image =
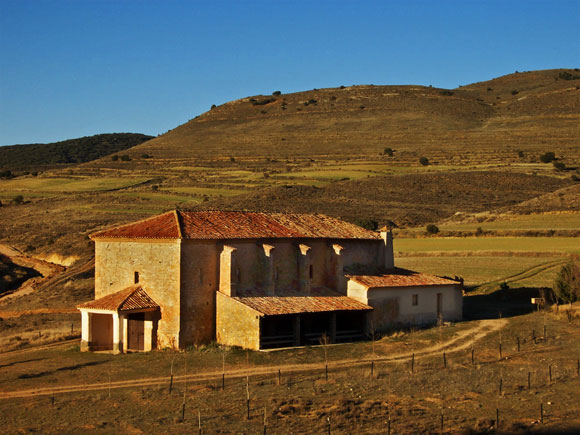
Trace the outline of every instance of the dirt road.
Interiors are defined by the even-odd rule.
[[[385,363],[407,361],[414,355],[416,360],[439,354],[443,351],[451,353],[471,348],[475,343],[490,334],[498,331],[507,325],[508,321],[504,318],[478,321],[472,328],[460,332],[451,339],[423,349],[384,356],[368,357],[360,359],[346,359],[335,361],[329,361],[328,365],[329,369],[348,368],[368,364],[372,361]],[[122,388],[155,386],[168,383],[168,376],[152,378],[144,378],[106,383],[81,384],[58,387],[44,388],[15,391],[0,391],[0,399],[20,398],[50,395],[65,393],[81,392]],[[260,375],[277,374],[279,369],[286,375],[321,370],[325,367],[325,363],[311,363],[309,364],[289,364],[281,366],[270,366],[243,368],[227,370],[225,375],[229,379]],[[212,371],[203,373],[175,376],[174,383],[180,383],[184,382],[193,383],[222,380],[222,371]]]

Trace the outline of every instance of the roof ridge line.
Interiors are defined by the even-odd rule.
[[[176,221],[178,236],[179,239],[183,239],[182,228],[182,223],[180,217],[181,217],[180,214],[177,209],[173,210],[173,211]]]

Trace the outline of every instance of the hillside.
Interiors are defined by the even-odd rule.
[[[575,154],[580,144],[578,129],[580,118],[580,73],[576,70],[547,70],[512,74],[494,79],[449,90],[420,86],[380,86],[366,85],[314,90],[289,94],[255,96],[229,102],[215,108],[164,134],[129,150],[135,156],[146,153],[165,159],[211,159],[232,157],[250,159],[256,156],[283,158],[332,158],[348,156],[359,157],[378,156],[387,146],[398,151],[401,158],[414,161],[420,154],[429,154],[443,163],[459,161],[463,152],[479,152],[490,161],[517,160],[516,151],[533,152],[544,149],[557,151],[566,156]]]
[[[37,170],[65,164],[76,164],[91,161],[138,145],[152,138],[146,135],[131,133],[116,133],[112,134],[102,134],[46,144],[32,144],[4,146],[0,147],[0,169],[11,170]]]

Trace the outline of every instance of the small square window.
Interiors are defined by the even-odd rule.
[[[418,304],[418,294],[414,294],[413,296],[412,294],[412,304],[413,306],[417,306]]]
[[[140,272],[136,271],[134,273],[134,283],[137,284],[139,283],[139,273]]]

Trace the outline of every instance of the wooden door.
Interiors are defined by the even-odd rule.
[[[144,350],[144,313],[137,313],[129,315],[128,322],[128,349],[133,350]]]

